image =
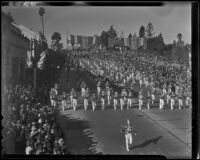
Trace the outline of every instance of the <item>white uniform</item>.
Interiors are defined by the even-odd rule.
[[[129,109],[129,106],[131,109],[132,105],[132,94],[133,93],[129,92],[127,105],[127,109]]]
[[[180,110],[183,105],[183,101],[181,96],[180,94],[178,98],[179,110]]]
[[[175,103],[174,98],[174,97],[175,96],[171,96],[171,100],[170,98],[171,102],[170,107],[172,111]]]
[[[120,98],[120,104],[121,110],[123,110],[124,102],[124,97],[122,95]]]
[[[110,99],[111,101],[110,93],[110,89],[108,89],[107,92],[107,97],[108,105],[110,105]]]
[[[164,103],[164,95],[161,95],[160,98],[160,109],[163,109]]]
[[[77,107],[77,96],[75,92],[74,93],[72,103],[72,105],[74,109],[75,111]]]
[[[139,110],[141,110],[141,106],[143,105],[143,101],[142,98],[143,98],[142,94],[139,94]]]
[[[95,110],[96,106],[96,97],[94,96],[91,98],[93,111]]]
[[[123,129],[125,133],[125,138],[126,148],[128,152],[129,150],[129,145],[132,144],[133,140],[132,133],[133,129],[130,125],[126,125],[128,126],[124,126],[126,127]]]
[[[62,104],[63,112],[65,110],[67,105],[66,100],[66,95],[63,95],[62,100]]]
[[[105,96],[104,92],[102,93],[101,102],[102,110],[104,110],[105,106]]]
[[[154,88],[151,95],[152,103],[153,104],[154,104],[155,98],[155,91]]]
[[[88,104],[88,98],[89,94],[87,90],[84,97],[84,109],[87,110]]]
[[[114,104],[113,102],[114,106],[115,111],[117,109],[118,101],[117,96],[118,98],[117,94],[117,92],[114,96]]]

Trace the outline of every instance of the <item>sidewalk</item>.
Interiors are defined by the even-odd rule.
[[[165,129],[172,135],[184,143],[191,148],[191,131],[192,127],[191,122],[191,109],[187,109],[177,110],[179,109],[171,110],[173,111],[167,109],[167,110],[152,109],[150,110],[142,110],[142,111],[145,116],[153,121]]]

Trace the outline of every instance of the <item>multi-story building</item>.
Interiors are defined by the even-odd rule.
[[[2,36],[1,41],[2,39],[1,61],[2,59],[2,85],[4,86],[11,82],[15,84],[19,83],[23,83],[25,79],[25,72],[27,51],[29,48],[29,39],[24,36],[19,28],[12,20],[8,15],[2,12],[1,28]]]

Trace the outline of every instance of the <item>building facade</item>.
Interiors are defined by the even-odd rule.
[[[2,22],[1,26],[2,38],[2,48],[1,52],[2,70],[2,84],[3,86],[8,84],[9,83],[17,84],[22,83],[25,81],[25,73],[26,61],[27,51],[29,48],[29,43],[30,43],[28,38],[24,37],[21,31],[13,21],[12,23],[12,21],[8,15],[2,12],[2,18],[1,22]]]

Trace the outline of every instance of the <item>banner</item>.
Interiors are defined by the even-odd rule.
[[[27,50],[27,54],[26,63],[28,68],[31,68],[33,65],[33,61],[32,61],[35,55],[34,51],[35,52],[34,48],[35,50],[35,48],[34,44],[35,46],[34,41],[32,38],[30,41],[30,46],[28,52]]]

